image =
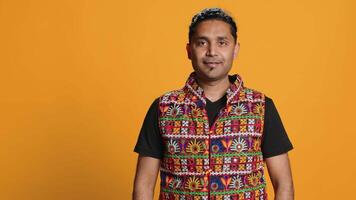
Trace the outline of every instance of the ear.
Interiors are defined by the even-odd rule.
[[[191,59],[191,51],[190,44],[188,43],[186,44],[186,48],[188,59],[192,60]]]
[[[234,46],[234,51],[233,55],[234,59],[236,58],[239,52],[240,46],[240,44],[237,40],[235,47]]]

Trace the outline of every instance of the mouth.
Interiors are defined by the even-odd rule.
[[[203,61],[203,62],[206,66],[213,67],[217,66],[223,63],[219,61]]]

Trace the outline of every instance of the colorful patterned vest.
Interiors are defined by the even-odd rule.
[[[159,200],[208,200],[267,199],[267,195],[265,190],[264,163],[261,150],[261,142],[263,131],[265,100],[264,94],[255,90],[244,87],[241,77],[237,74],[228,77],[233,81],[226,92],[227,100],[225,108],[221,109],[213,125],[210,128],[205,108],[206,100],[203,90],[196,82],[196,73],[192,72],[182,89],[168,92],[160,97],[159,106],[160,110],[159,119],[159,125],[164,145],[164,156],[161,163],[160,173],[161,181],[160,195]]]

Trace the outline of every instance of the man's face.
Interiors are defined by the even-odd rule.
[[[191,39],[191,42],[187,44],[186,50],[187,48],[188,57],[191,61],[194,69],[199,78],[208,81],[220,80],[226,77],[231,69],[234,58],[237,56],[239,48],[238,42],[235,43],[234,39],[230,31],[230,25],[220,20],[212,20],[207,20],[200,23],[197,26],[194,34]]]

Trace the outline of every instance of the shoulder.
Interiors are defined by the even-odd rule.
[[[265,100],[266,104],[270,104],[274,102],[273,101],[271,97],[266,95],[263,96],[265,96]]]
[[[264,92],[253,88],[247,87],[243,87],[242,92],[242,96],[243,96],[248,100],[258,101],[262,101],[262,102],[266,101],[266,102],[271,100]]]
[[[159,96],[159,98],[163,98],[169,96],[178,96],[182,94],[184,94],[184,93],[183,89],[177,89],[173,90],[165,92]]]
[[[265,96],[265,106],[266,114],[266,118],[269,118],[274,119],[278,114],[279,116],[276,105],[274,101],[271,97],[267,96]]]
[[[168,103],[172,101],[183,100],[185,99],[186,95],[185,91],[182,89],[176,89],[164,93],[157,98],[157,99],[159,103]]]

